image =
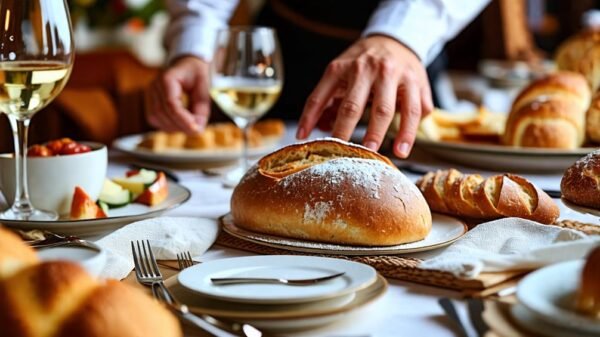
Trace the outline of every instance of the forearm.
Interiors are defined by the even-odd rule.
[[[376,34],[383,34],[394,38],[410,48],[421,60],[426,65],[431,62],[441,49],[445,43],[457,35],[491,0],[384,0],[379,6],[372,16],[363,34],[365,36]]]
[[[219,29],[226,27],[229,20],[235,9],[238,4],[239,0],[166,0],[166,5],[171,17],[171,20],[165,35],[165,44],[168,50],[168,60],[169,62],[178,57],[184,55],[193,55],[201,58],[205,60],[210,60],[212,56],[215,43],[216,33]]]

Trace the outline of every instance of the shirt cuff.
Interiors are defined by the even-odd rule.
[[[212,59],[214,48],[216,41],[216,36],[217,30],[208,28],[200,25],[190,25],[178,34],[173,34],[170,41],[166,41],[169,51],[167,61],[169,64],[177,58],[186,55],[190,55],[198,57],[208,62]]]

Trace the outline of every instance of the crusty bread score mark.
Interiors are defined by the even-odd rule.
[[[276,179],[281,179],[289,175],[306,169],[313,166],[327,162],[334,159],[343,158],[356,158],[376,160],[384,163],[394,168],[396,168],[388,158],[366,148],[342,142],[338,140],[321,140],[311,142],[296,144],[285,147],[262,158],[258,163],[258,170],[260,174]]]

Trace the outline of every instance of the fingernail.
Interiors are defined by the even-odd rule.
[[[297,131],[296,136],[297,139],[304,139],[305,137],[305,132],[304,128],[300,127]]]
[[[398,152],[405,157],[407,157],[409,153],[409,150],[410,146],[408,143],[404,142],[400,144],[399,144],[398,148]]]
[[[378,147],[377,143],[373,141],[368,141],[364,143],[364,146],[374,151],[376,151]]]

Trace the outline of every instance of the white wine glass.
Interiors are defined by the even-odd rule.
[[[13,129],[15,169],[15,197],[11,208],[0,214],[0,219],[23,220],[54,220],[58,217],[55,212],[35,209],[29,199],[27,180],[27,144],[28,128],[33,115],[46,106],[61,92],[69,77],[74,59],[74,49],[71,23],[66,0],[1,0],[0,5],[0,112],[6,114]]]
[[[243,132],[243,151],[239,166],[227,174],[225,178],[225,185],[236,185],[248,168],[248,138],[250,127],[271,108],[278,99],[283,83],[283,70],[281,54],[275,30],[268,27],[248,26],[246,27],[231,27],[218,31],[215,53],[211,65],[211,84],[210,95],[216,103],[234,122]]]

